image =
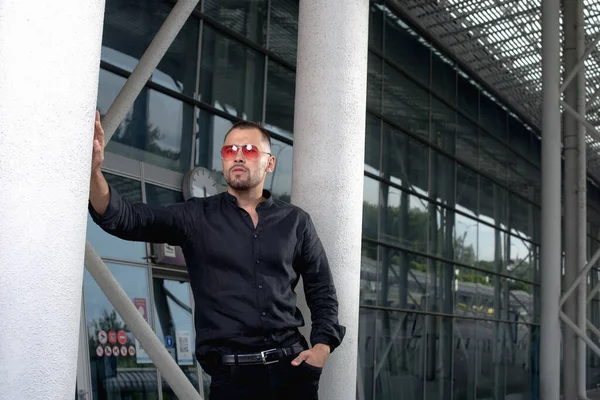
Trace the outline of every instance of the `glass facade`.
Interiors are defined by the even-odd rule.
[[[360,305],[358,397],[365,400],[412,399],[538,399],[539,343],[540,144],[539,135],[404,22],[387,1],[371,1],[370,17]],[[185,25],[107,147],[107,180],[129,200],[161,205],[181,201],[181,174],[197,165],[220,171],[219,149],[226,131],[236,120],[245,119],[263,123],[273,135],[273,154],[278,158],[277,171],[269,176],[265,187],[285,202],[290,200],[291,184],[298,0],[203,0]],[[133,301],[143,309],[148,321],[191,381],[207,398],[210,379],[171,342],[187,336],[193,353],[192,301],[184,267],[162,263],[155,245],[122,241],[106,234],[88,220],[88,239],[106,262]],[[92,383],[94,399],[130,398],[169,399],[176,398],[87,272],[84,287]],[[173,5],[166,0],[107,0],[97,108],[104,115]],[[600,191],[589,185],[589,253],[600,247]],[[126,356],[108,356],[101,332],[124,332]],[[600,359],[589,352],[589,387],[597,386]],[[600,299],[591,301],[590,320],[600,324]],[[593,287],[600,277],[600,272],[594,272],[589,283]]]

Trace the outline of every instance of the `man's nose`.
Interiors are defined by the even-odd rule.
[[[236,154],[234,161],[237,163],[245,163],[245,157],[244,157],[242,149],[240,148]]]

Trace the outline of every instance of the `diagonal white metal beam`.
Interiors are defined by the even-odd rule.
[[[560,311],[560,317],[563,322],[568,326],[587,344],[590,349],[600,357],[600,348],[588,337],[586,333],[579,328],[574,322],[569,319],[563,311]]]
[[[597,141],[600,141],[600,134],[593,125],[578,113],[571,107],[563,101],[561,101],[561,104],[565,110],[586,127],[587,133]]]
[[[586,277],[589,272],[600,258],[600,247],[594,254],[591,259],[587,262],[584,268],[582,269],[577,277],[568,288],[561,297],[560,302],[560,307],[562,307],[567,298],[576,290],[581,280]]]

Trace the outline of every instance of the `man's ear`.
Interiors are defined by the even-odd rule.
[[[276,163],[276,159],[274,156],[270,156],[267,166],[266,171],[267,173],[271,173],[274,171]]]

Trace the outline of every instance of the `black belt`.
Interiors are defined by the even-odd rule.
[[[250,354],[226,355],[222,355],[222,363],[225,365],[243,365],[262,364],[266,365],[278,362],[282,358],[300,353],[306,349],[300,344],[295,344],[290,347],[273,349],[262,351],[258,353]]]

